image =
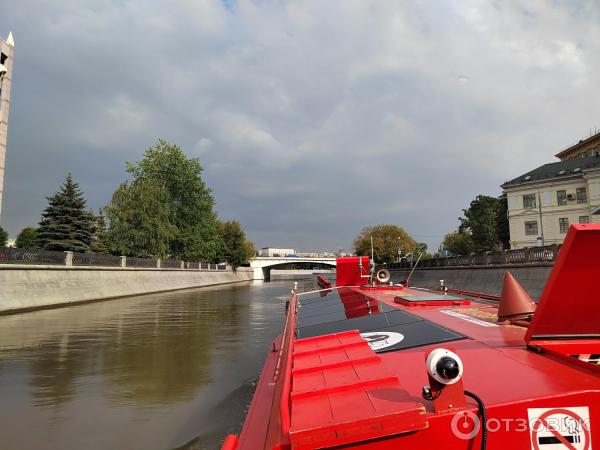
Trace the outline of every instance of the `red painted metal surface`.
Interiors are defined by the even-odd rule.
[[[345,257],[343,258],[338,258],[336,264],[336,286],[357,286],[367,284],[369,273],[369,257]],[[359,264],[359,260],[362,264],[362,270]]]
[[[319,287],[319,288],[323,289],[330,288],[332,287],[331,283],[324,277],[319,275],[317,275],[317,283]]]
[[[498,316],[499,320],[517,320],[526,318],[536,311],[536,305],[522,286],[515,279],[510,272],[504,272],[503,285],[498,308]]]
[[[297,340],[294,353],[294,363],[292,401],[292,427],[289,433],[293,449],[305,449],[331,447],[420,430],[427,427],[424,406],[410,397],[402,387],[398,378],[373,351],[356,330],[305,339]]]
[[[571,226],[552,270],[540,299],[537,310],[526,335],[526,340],[543,339],[548,336],[562,337],[575,336],[593,336],[600,337],[600,271],[600,224],[580,224]]]
[[[340,297],[348,320],[394,308],[467,337],[451,342],[452,350],[461,358],[464,368],[462,383],[465,389],[475,393],[485,402],[488,419],[488,450],[543,449],[529,423],[532,411],[543,411],[548,418],[553,411],[585,410],[591,428],[580,436],[584,441],[565,449],[600,448],[600,365],[594,363],[594,354],[600,353],[600,323],[600,297],[593,288],[599,280],[600,226],[577,227],[570,231],[530,328],[497,322],[498,308],[494,305],[474,301],[469,305],[429,305],[417,309],[393,301],[400,291],[406,295],[419,295],[422,290],[392,286],[388,287],[340,289]],[[427,449],[474,450],[481,448],[481,432],[477,430],[466,439],[456,434],[456,423],[467,414],[479,418],[477,404],[467,397],[465,407],[447,409],[421,397],[422,386],[431,384],[423,360],[430,351],[451,345],[439,343],[375,354],[357,331],[328,334],[305,339],[295,339],[296,310],[294,297],[290,303],[284,334],[275,341],[275,351],[270,351],[237,448],[245,450],[329,448],[422,450]],[[358,258],[341,265],[342,284],[363,285],[366,279],[358,278]],[[451,397],[464,400],[457,385]],[[571,339],[540,339],[549,334]],[[365,260],[363,267],[365,276],[369,262]],[[467,427],[459,430],[465,433],[472,431]],[[464,295],[467,291],[453,290]]]

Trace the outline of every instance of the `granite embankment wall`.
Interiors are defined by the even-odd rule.
[[[229,270],[193,270],[138,268],[36,266],[14,265],[1,265],[0,270],[0,314],[36,309],[68,305],[80,302],[94,301],[129,296],[223,284],[253,280],[253,269],[240,267],[236,272]]]
[[[504,273],[509,270],[533,299],[538,299],[542,292],[552,268],[552,263],[492,266],[475,266],[416,269],[410,282],[411,286],[437,288],[443,278],[446,287],[499,295],[501,291]],[[406,279],[410,271],[405,269],[390,270],[394,281]]]

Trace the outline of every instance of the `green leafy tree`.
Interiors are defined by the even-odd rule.
[[[197,158],[187,158],[180,148],[163,140],[159,140],[156,146],[150,148],[146,151],[142,160],[136,163],[127,163],[127,170],[134,178],[134,184],[138,182],[148,182],[165,190],[169,207],[169,223],[177,230],[169,241],[169,254],[174,257],[179,257],[192,260],[212,260],[219,254],[220,244],[217,232],[216,215],[213,209],[214,203],[210,188],[206,186],[201,177],[202,167]]]
[[[467,255],[473,252],[473,247],[474,249],[472,238],[468,232],[459,230],[459,231],[452,232],[445,235],[443,241],[444,248],[448,250],[451,254],[458,255]]]
[[[44,210],[38,231],[38,238],[40,246],[44,249],[49,250],[83,252],[87,252],[93,235],[94,223],[93,215],[86,210],[86,202],[78,186],[69,173],[64,183],[58,192],[48,198],[48,207]]]
[[[373,240],[374,258],[377,263],[391,263],[397,260],[398,252],[398,247],[403,254],[415,251],[416,246],[416,241],[402,228],[392,224],[381,224],[374,226],[370,226],[363,228],[360,234],[354,239],[354,250],[357,255],[371,255],[371,236]]]
[[[420,254],[422,260],[427,259],[431,259],[432,255],[428,252],[428,246],[427,244],[422,242],[418,242],[415,247],[414,254],[415,252],[416,258],[418,258]]]
[[[247,240],[244,232],[238,221],[228,221],[219,226],[221,234],[221,238],[224,245],[225,252],[224,253],[225,260],[235,268],[247,262],[249,258],[248,253]]]
[[[502,245],[503,249],[510,249],[510,235],[508,215],[508,206],[507,197],[505,193],[499,197],[500,203],[497,216],[496,223],[496,227],[498,240]]]
[[[18,234],[15,243],[15,248],[35,248],[39,247],[38,238],[38,230],[33,227],[26,227]]]
[[[473,245],[473,251],[480,252],[491,251],[497,249],[498,245],[498,234],[497,227],[498,217],[501,206],[501,201],[497,198],[483,195],[479,195],[470,203],[469,208],[463,210],[464,217],[459,218],[461,223],[458,231],[469,231]]]
[[[109,247],[119,254],[130,256],[162,258],[170,254],[170,244],[177,232],[176,227],[170,222],[171,212],[171,205],[169,193],[166,189],[151,179],[141,179],[130,183],[126,182],[122,183],[113,194],[111,201],[105,209],[109,224],[107,236]]]
[[[110,246],[105,217],[102,211],[100,211],[99,214],[94,216],[94,232],[90,246],[91,252],[99,254],[110,254]]]
[[[250,262],[249,261],[257,256],[257,250],[253,242],[247,239],[244,243],[244,248],[246,256],[246,262]]]
[[[0,225],[0,247],[6,247],[8,239],[8,234]]]

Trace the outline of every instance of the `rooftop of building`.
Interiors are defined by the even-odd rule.
[[[501,187],[507,187],[527,183],[532,183],[572,176],[583,176],[583,171],[600,167],[600,157],[586,157],[546,164],[504,183]]]
[[[600,132],[598,132],[585,139],[581,139],[576,143],[561,151],[554,156],[561,158],[565,155],[573,151],[586,146],[589,143],[600,139]]]

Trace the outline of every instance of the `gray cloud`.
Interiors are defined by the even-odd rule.
[[[553,154],[587,134],[599,121],[596,85],[600,56],[599,9],[594,2],[411,2],[348,0],[343,2],[289,1],[76,1],[4,0],[0,33],[15,32],[16,48],[5,193],[2,222],[14,236],[23,226],[36,223],[46,200],[70,170],[79,180],[92,208],[103,206],[124,176],[124,160],[137,160],[160,136],[182,146],[188,154],[201,158],[206,182],[213,187],[220,217],[239,219],[257,245],[291,245],[301,249],[346,248],[364,225],[394,222],[433,247],[456,226],[461,211],[477,193],[499,195],[499,184],[553,158]]]

